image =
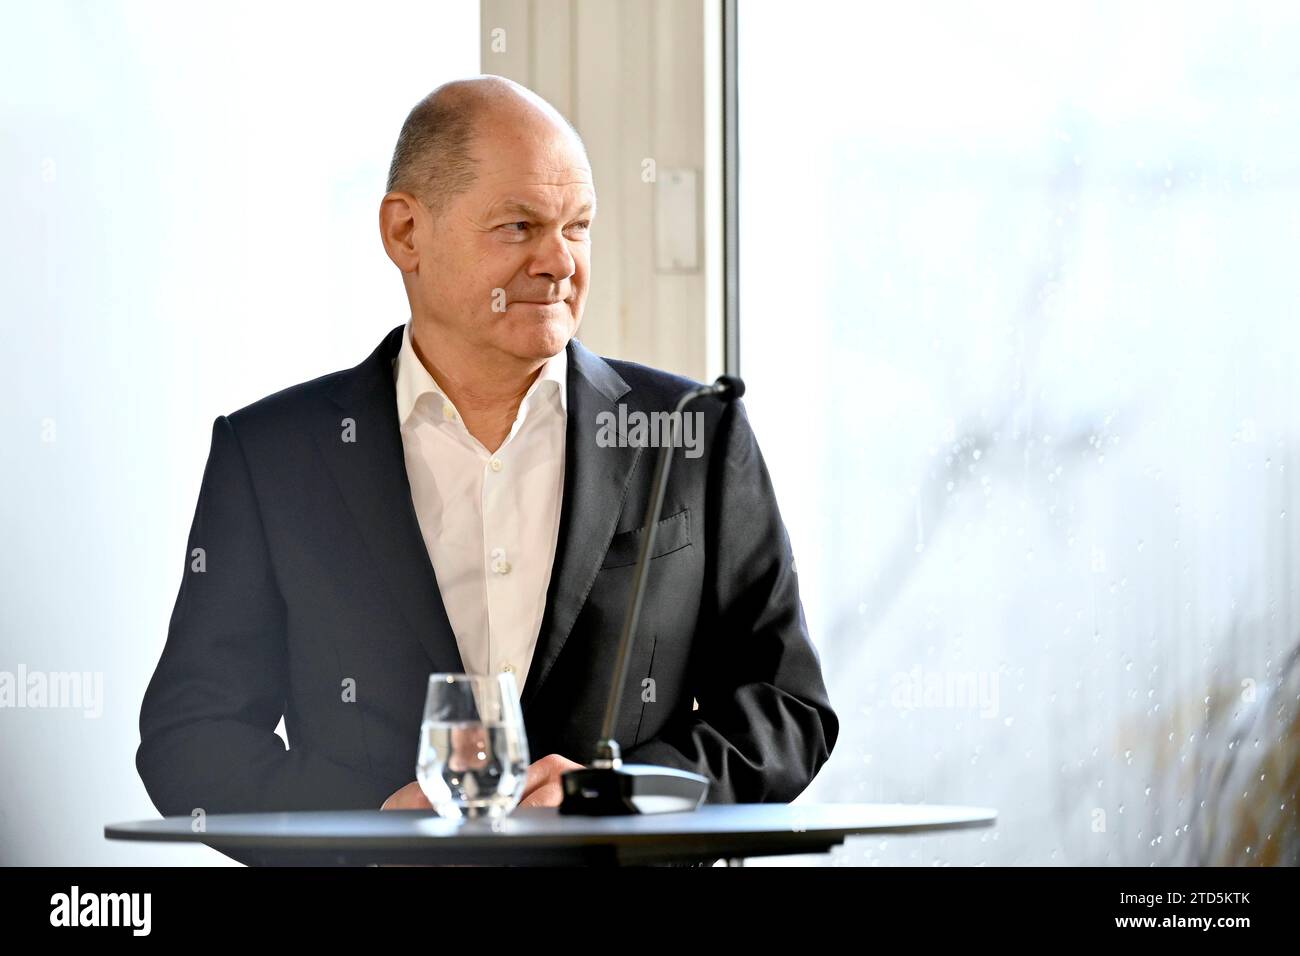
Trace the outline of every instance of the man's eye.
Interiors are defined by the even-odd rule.
[[[513,232],[520,232],[524,231],[528,228],[529,224],[527,221],[520,221],[503,224],[500,228]]]

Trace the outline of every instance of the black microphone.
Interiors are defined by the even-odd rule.
[[[717,395],[725,401],[730,401],[743,397],[745,390],[745,384],[739,376],[721,375],[716,380],[712,387]]]
[[[563,796],[558,813],[585,815],[625,815],[696,810],[708,793],[709,780],[704,776],[688,771],[645,764],[624,764],[614,734],[632,648],[648,578],[649,564],[661,513],[674,450],[678,443],[683,411],[690,402],[709,394],[727,403],[744,395],[744,382],[737,376],[721,375],[712,384],[689,390],[680,397],[671,418],[671,441],[661,447],[643,525],[644,533],[634,574],[633,592],[620,636],[619,651],[601,734],[591,766],[561,774]]]

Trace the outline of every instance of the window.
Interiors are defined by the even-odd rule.
[[[809,794],[816,799],[996,806],[998,827],[961,834],[846,844],[846,863],[1086,865],[1296,862],[1298,528],[1300,229],[1300,11],[1290,4],[1021,4],[803,4],[797,16],[781,5],[741,4],[737,24],[740,363],[749,406],[794,543],[806,609],[844,726],[835,753]]]

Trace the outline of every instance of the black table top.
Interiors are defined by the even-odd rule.
[[[239,850],[242,859],[261,862],[359,864],[371,863],[506,864],[654,863],[704,861],[717,858],[826,852],[850,835],[920,833],[992,826],[997,812],[990,808],[916,804],[706,804],[692,812],[602,817],[560,815],[556,808],[519,808],[499,820],[447,820],[428,810],[383,811],[375,810],[323,811],[208,815],[203,832],[194,832],[194,820],[187,816],[106,825],[105,837],[120,840],[203,843],[219,850]]]

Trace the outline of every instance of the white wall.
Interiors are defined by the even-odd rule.
[[[379,245],[376,213],[393,144],[406,112],[428,90],[446,79],[479,71],[478,3],[461,2],[360,4],[343,13],[315,4],[26,3],[9,6],[0,39],[0,266],[0,340],[5,373],[0,384],[0,670],[98,672],[103,677],[103,716],[89,719],[76,710],[0,710],[0,864],[115,864],[225,861],[215,851],[107,842],[104,823],[156,816],[134,768],[140,700],[163,645],[214,417],[296,382],[357,363],[408,313],[399,277]]]

